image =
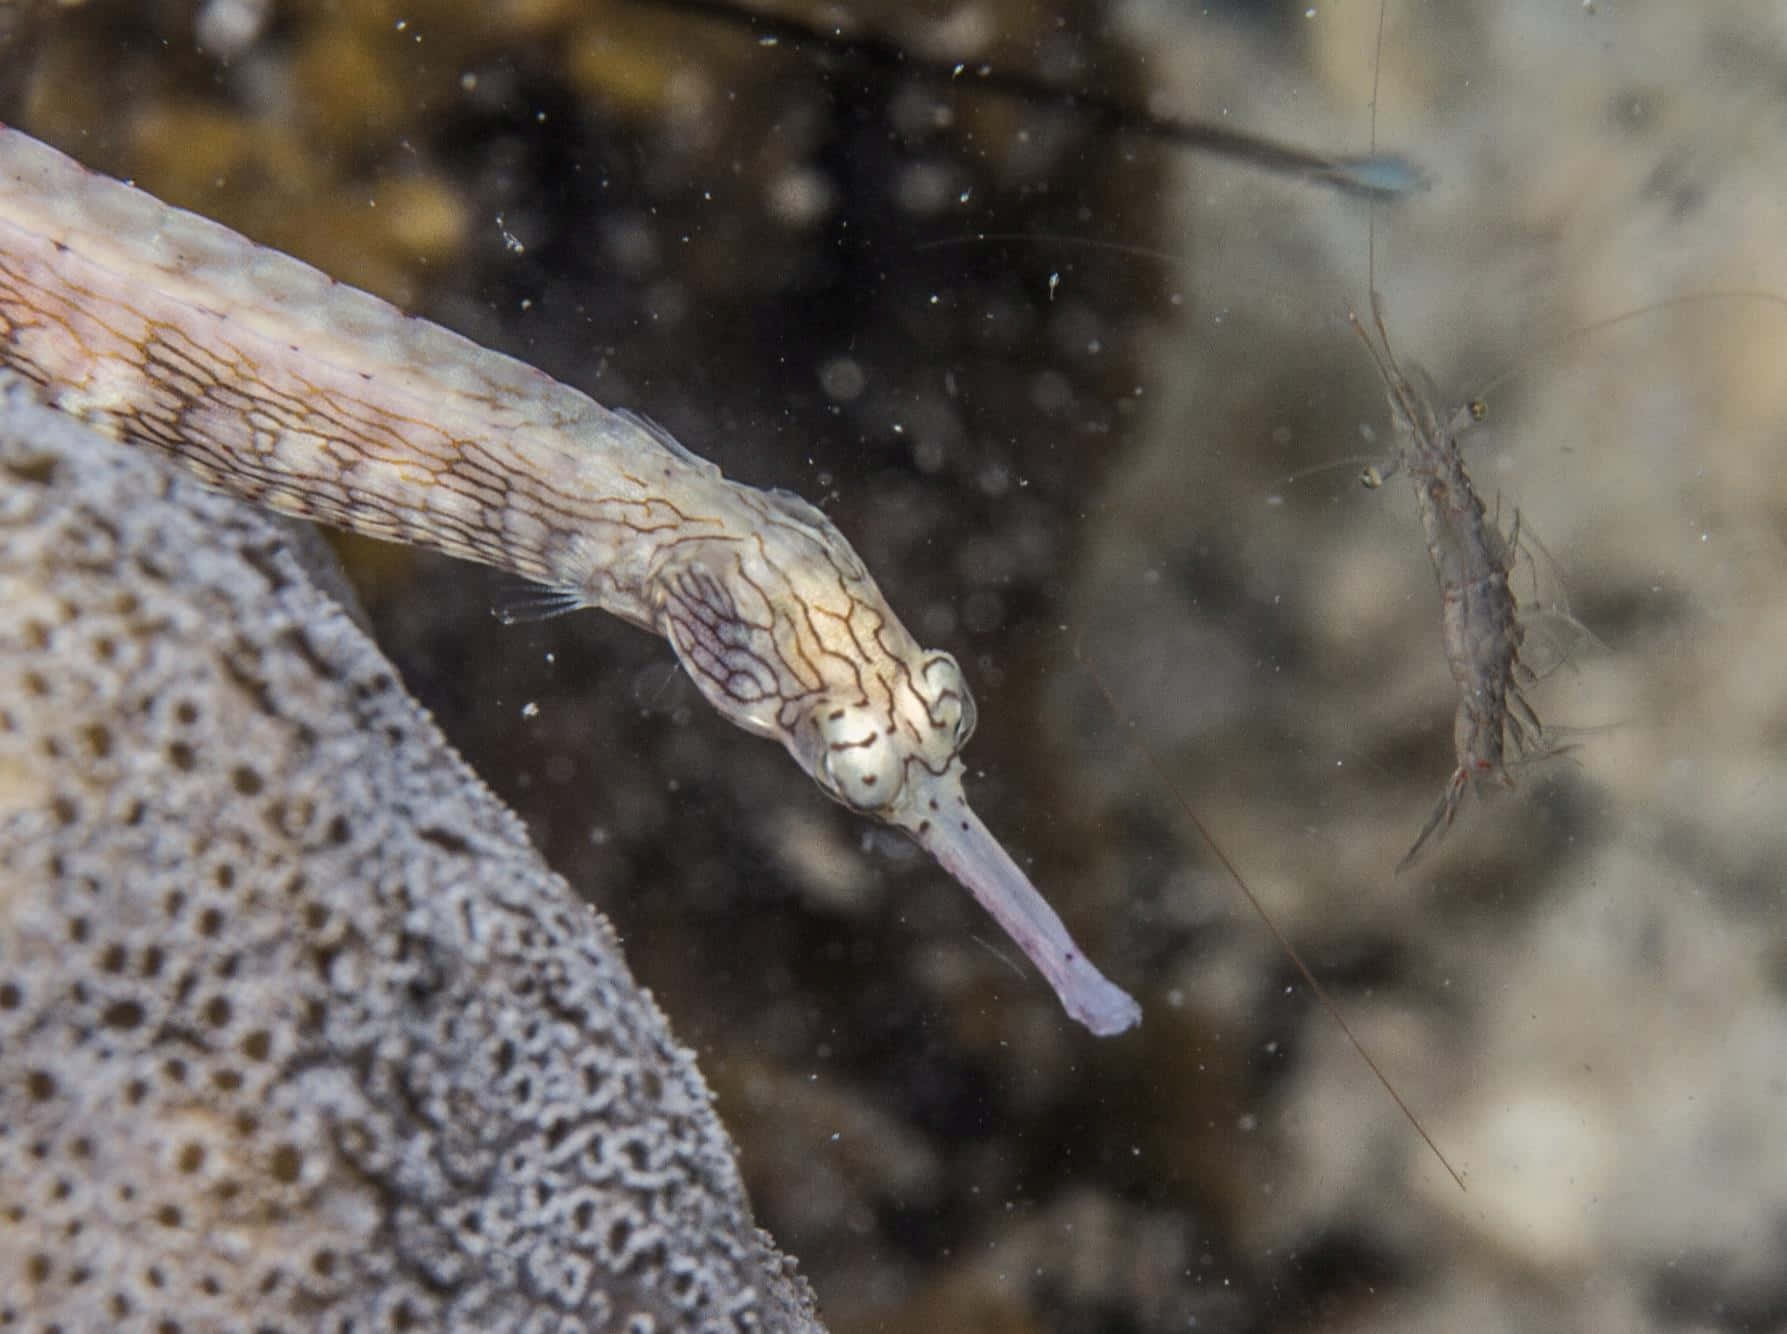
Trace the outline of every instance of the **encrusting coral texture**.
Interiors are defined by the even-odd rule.
[[[818,1330],[808,1288],[751,1220],[729,1142],[691,1059],[626,970],[609,927],[538,860],[518,824],[456,757],[347,615],[314,588],[270,521],[38,407],[14,384],[0,403],[0,1268],[0,1330]]]

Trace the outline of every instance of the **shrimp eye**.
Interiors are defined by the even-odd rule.
[[[938,652],[927,658],[920,670],[920,679],[928,708],[939,729],[951,737],[953,750],[958,751],[966,744],[975,729],[977,718],[976,708],[965,680],[955,659],[947,653]]]
[[[812,716],[819,750],[815,776],[833,798],[856,810],[871,813],[891,806],[900,794],[904,778],[904,758],[878,716],[865,706],[855,705],[824,708]]]

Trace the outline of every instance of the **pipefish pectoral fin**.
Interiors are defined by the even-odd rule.
[[[586,595],[574,589],[528,582],[517,582],[498,589],[491,612],[502,624],[511,626],[541,622],[590,606]]]

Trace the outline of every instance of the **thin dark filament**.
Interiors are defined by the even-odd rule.
[[[1100,92],[1067,88],[1026,72],[996,69],[982,61],[963,63],[925,58],[880,33],[819,26],[787,14],[752,9],[728,0],[634,0],[638,2],[740,27],[778,44],[848,58],[873,68],[893,70],[931,86],[974,89],[1034,105],[1069,108],[1104,128],[1147,136],[1176,146],[1242,162],[1261,169],[1289,175],[1370,199],[1393,199],[1424,188],[1427,178],[1414,164],[1394,155],[1353,158],[1336,158],[1215,123],[1158,115]]]
[[[1787,308],[1787,296],[1758,289],[1720,289],[1690,293],[1655,301],[1627,311],[1579,326],[1541,341],[1514,364],[1493,376],[1472,396],[1475,400],[1525,373],[1547,356],[1597,333],[1658,312],[1677,308],[1728,303],[1753,302]]]
[[[1462,1192],[1467,1190],[1464,1174],[1454,1167],[1355,1033],[1342,1012],[1195,811],[1155,753],[1126,718],[1111,691],[1076,640],[1073,655],[1096,684],[1132,746],[1140,752],[1166,790],[1172,793],[1179,807],[1281,949],[1401,1113]]]

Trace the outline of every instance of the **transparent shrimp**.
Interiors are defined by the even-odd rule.
[[[1407,869],[1433,837],[1451,826],[1467,785],[1478,787],[1485,778],[1512,788],[1507,762],[1510,755],[1538,752],[1545,730],[1521,689],[1533,677],[1520,658],[1525,633],[1509,575],[1519,546],[1519,513],[1505,536],[1490,517],[1465,468],[1457,435],[1485,413],[1480,397],[1442,417],[1425,374],[1412,365],[1406,374],[1395,359],[1374,289],[1371,309],[1379,340],[1374,343],[1354,312],[1348,314],[1385,384],[1399,438],[1398,454],[1387,469],[1367,468],[1360,480],[1375,488],[1400,468],[1411,477],[1431,561],[1442,598],[1442,634],[1447,661],[1460,698],[1454,721],[1455,771],[1397,870]]]

